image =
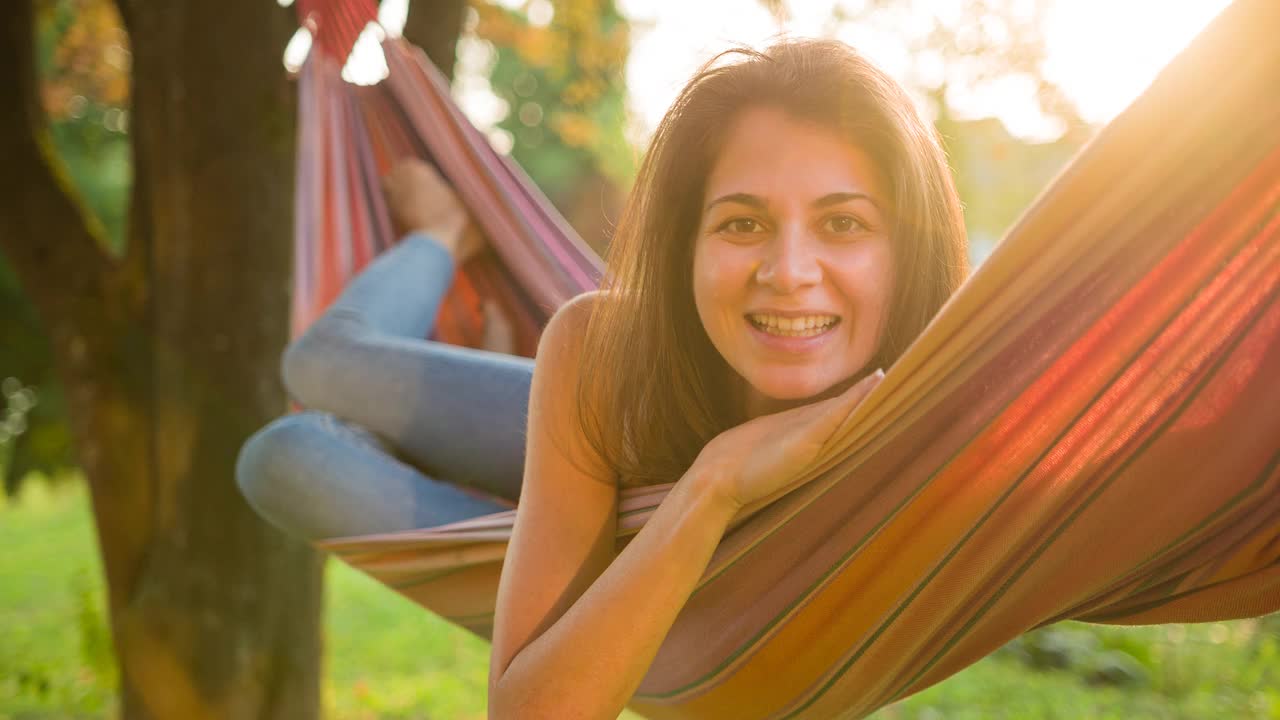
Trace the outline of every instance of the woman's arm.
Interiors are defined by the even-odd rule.
[[[638,687],[664,639],[709,562],[731,519],[744,507],[775,497],[795,485],[797,471],[810,466],[841,424],[884,375],[878,371],[828,399],[751,420],[713,438],[623,551],[614,558],[617,494],[601,461],[587,448],[574,411],[581,342],[595,295],[576,299],[556,314],[543,334],[531,389],[528,449],[521,498],[499,588],[490,672],[490,716],[498,718],[615,718]]]
[[[547,326],[540,345],[530,399],[528,448],[523,489],[498,592],[489,682],[489,715],[494,718],[615,718],[638,687],[666,635],[706,567],[737,507],[716,492],[714,479],[694,470],[680,480],[641,530],[615,559],[617,493],[598,459],[585,448],[573,411],[580,344],[593,296],[584,296],[562,309]]]

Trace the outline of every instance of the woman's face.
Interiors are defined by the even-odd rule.
[[[747,383],[748,411],[754,416],[841,389],[842,383],[860,372],[877,351],[880,332],[887,319],[893,281],[887,185],[878,168],[866,153],[823,126],[796,120],[775,107],[744,109],[732,121],[724,144],[708,178],[694,247],[693,288],[697,311],[710,340],[727,362]]]

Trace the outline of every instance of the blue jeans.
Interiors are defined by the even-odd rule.
[[[241,449],[235,473],[242,493],[260,514],[290,534],[312,540],[430,527],[508,509],[518,500],[523,467],[527,407],[533,367],[532,360],[425,341],[455,271],[451,255],[430,236],[412,235],[374,260],[348,285],[332,306],[283,353],[282,373],[287,392],[309,411],[281,417],[252,436]]]

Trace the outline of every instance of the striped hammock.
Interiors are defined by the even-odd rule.
[[[651,718],[856,718],[946,678],[1029,629],[1064,619],[1130,624],[1223,620],[1280,611],[1280,42],[1280,2],[1238,0],[1165,70],[1148,92],[1094,140],[1039,200],[843,426],[813,466],[798,469],[799,489],[744,510],[725,537],[630,705]],[[419,52],[398,38],[382,43],[391,75],[378,86],[358,88],[339,81],[339,60],[374,9],[369,1],[301,3],[318,27],[317,46],[300,74],[301,120],[298,162],[296,328],[299,332],[369,258],[393,240],[377,179],[394,159],[410,153],[430,159],[451,181],[487,234],[496,256],[468,268],[442,318],[441,338],[465,343],[476,293],[507,293],[531,339],[556,306],[599,281],[600,265],[518,168],[493,150],[450,101],[447,83]],[[500,568],[514,516],[513,510],[431,529],[326,542],[323,547],[442,617],[488,638]],[[618,547],[639,530],[671,486],[622,491]]]

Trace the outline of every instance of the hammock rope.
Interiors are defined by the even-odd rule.
[[[652,718],[857,718],[952,675],[1024,631],[1063,619],[1132,624],[1232,619],[1280,611],[1280,359],[1280,92],[1280,44],[1273,42],[1280,6],[1270,0],[1238,0],[1164,71],[1149,90],[1081,152],[844,424],[812,468],[798,468],[796,489],[744,509],[725,536],[630,706]],[[439,339],[464,344],[475,338],[476,297],[501,297],[520,327],[522,353],[531,354],[540,328],[557,306],[600,282],[601,264],[514,163],[495,152],[450,99],[448,84],[419,51],[396,37],[383,41],[390,76],[375,87],[354,87],[338,79],[342,58],[375,9],[371,0],[299,0],[299,12],[318,40],[300,75],[295,332],[301,332],[367,261],[395,241],[377,180],[395,159],[412,154],[436,164],[480,222],[495,252],[467,266],[441,313]],[[515,514],[511,511],[418,531],[327,541],[320,546],[457,625],[488,638],[499,572]],[[638,531],[671,487],[667,485],[621,490],[618,547]]]

